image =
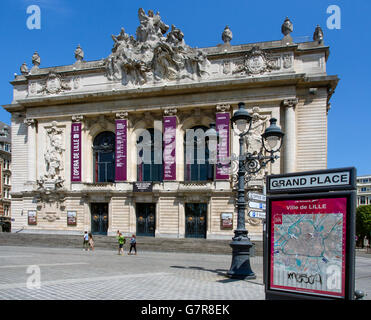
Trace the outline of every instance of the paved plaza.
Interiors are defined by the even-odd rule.
[[[264,289],[262,277],[262,257],[258,256],[251,259],[252,267],[257,276],[257,280],[245,281],[228,279],[225,275],[230,266],[231,255],[217,255],[184,253],[140,252],[136,255],[119,256],[116,252],[103,249],[87,252],[80,249],[44,248],[32,247],[24,248],[17,246],[0,246],[0,300],[26,300],[30,299],[51,300],[90,300],[94,299],[105,300],[264,300]],[[366,257],[357,257],[356,268],[356,288],[370,293],[365,299],[370,299],[371,293],[371,259]]]

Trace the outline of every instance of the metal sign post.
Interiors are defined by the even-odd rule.
[[[356,181],[356,168],[341,168],[341,169],[323,170],[280,175],[272,175],[267,177],[267,204],[266,231],[267,235],[264,255],[265,267],[264,274],[266,299],[319,299],[354,300],[355,235]]]

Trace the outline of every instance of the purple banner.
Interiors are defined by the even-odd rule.
[[[230,152],[229,153],[230,147],[230,113],[216,113],[216,130],[219,135],[218,154],[217,158],[216,175],[215,180],[224,180],[229,179],[229,172],[230,166],[229,162]]]
[[[127,119],[121,119],[116,121],[116,135],[115,168],[115,181],[127,181]]]
[[[71,128],[71,182],[81,182],[81,123],[72,123]]]
[[[163,180],[166,181],[172,180],[176,180],[176,122],[177,124],[176,116],[167,116],[163,118],[164,129],[164,133],[163,142],[164,140],[163,161],[164,165],[163,166]]]

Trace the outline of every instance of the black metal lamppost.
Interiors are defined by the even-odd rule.
[[[250,264],[250,250],[253,245],[248,236],[248,232],[245,227],[245,211],[246,207],[245,194],[245,175],[251,175],[258,172],[270,162],[273,162],[280,157],[274,154],[279,151],[282,145],[282,139],[284,134],[276,124],[277,120],[274,118],[270,118],[270,125],[262,135],[262,145],[269,155],[265,156],[261,152],[252,154],[247,152],[243,155],[243,148],[244,138],[250,131],[252,122],[252,118],[249,113],[245,108],[245,104],[241,102],[238,104],[239,109],[235,112],[231,120],[233,130],[239,135],[239,141],[238,176],[237,207],[238,212],[237,223],[237,228],[234,232],[234,236],[230,245],[232,249],[232,261],[230,269],[227,274],[230,278],[245,279],[255,279],[256,275],[252,270]]]

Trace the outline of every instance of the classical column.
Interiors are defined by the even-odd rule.
[[[28,182],[31,183],[35,183],[36,181],[36,158],[37,154],[36,137],[36,127],[37,123],[35,119],[31,119],[29,118],[24,121],[28,126],[27,144],[28,148]]]
[[[285,109],[285,134],[283,143],[284,153],[283,162],[284,160],[284,173],[296,172],[296,119],[295,108],[298,102],[298,99],[285,99],[282,103]]]

